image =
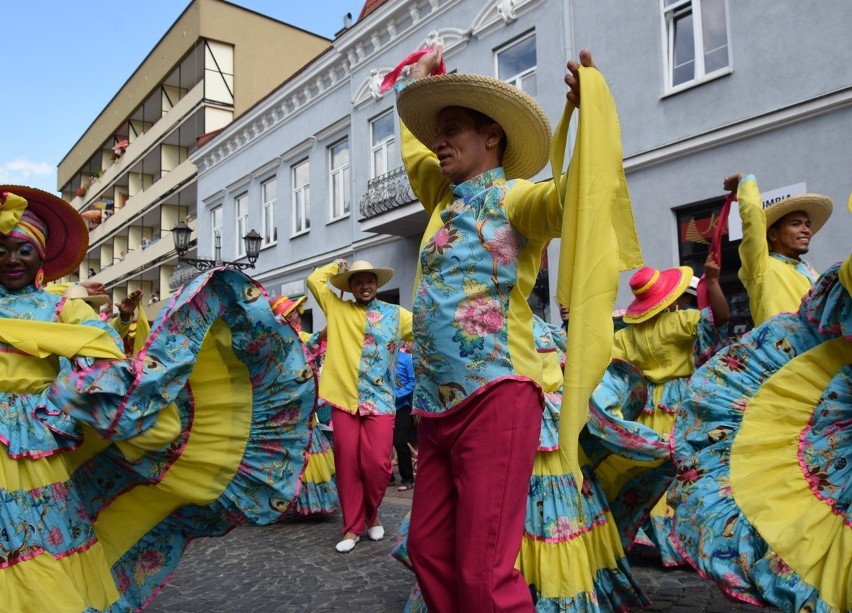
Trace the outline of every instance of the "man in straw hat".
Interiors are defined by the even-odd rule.
[[[572,213],[563,209],[563,202],[576,192],[573,172],[560,176],[562,159],[551,158],[555,180],[535,184],[528,180],[543,169],[550,155],[551,131],[547,115],[533,98],[508,83],[482,75],[454,74],[434,76],[443,65],[440,46],[422,53],[406,80],[397,84],[403,158],[412,188],[430,216],[421,246],[414,305],[414,361],[416,376],[413,413],[421,416],[418,455],[418,486],[415,491],[409,540],[411,560],[429,610],[439,611],[533,610],[529,587],[514,565],[521,544],[527,491],[542,422],[542,364],[534,346],[532,313],[527,300],[539,269],[542,248],[553,238],[561,236]],[[586,50],[580,56],[592,93],[608,97],[607,105],[593,106],[585,117],[599,117],[606,136],[598,144],[600,183],[610,198],[601,208],[627,204],[611,217],[632,226],[632,214],[624,187],[619,140],[615,148],[614,105]],[[572,60],[565,78],[571,109],[579,105],[580,64]],[[617,284],[617,257],[604,238],[596,254],[612,258],[613,279],[603,275],[614,295]],[[607,344],[597,380],[605,369],[611,345]],[[563,156],[565,131],[557,130],[561,150],[553,155]],[[623,237],[608,224],[609,235]],[[573,270],[578,262],[573,259],[565,269]]]
[[[743,228],[743,238],[739,248],[741,267],[738,274],[749,295],[751,315],[756,326],[778,313],[796,311],[819,275],[801,256],[808,252],[813,235],[825,224],[832,212],[832,200],[825,195],[807,194],[789,197],[762,209],[760,192],[754,176],[741,173],[725,177],[724,190],[736,191]]]
[[[304,309],[303,305],[306,300],[306,295],[300,295],[295,297],[283,296],[279,297],[271,303],[271,308],[275,314],[292,325],[298,333],[301,340],[306,343],[311,339],[311,333],[302,330],[301,319]]]
[[[392,473],[391,454],[395,416],[395,398],[394,383],[398,343],[411,339],[412,315],[406,309],[376,299],[377,290],[389,282],[393,275],[393,269],[375,267],[367,261],[359,260],[348,266],[346,260],[341,259],[315,270],[307,279],[308,287],[327,317],[327,350],[318,395],[332,406],[333,441],[338,490],[343,519],[343,538],[336,546],[337,552],[348,553],[354,548],[365,528],[370,540],[381,540],[385,533],[377,513]],[[355,301],[344,300],[327,287],[329,283],[342,292],[350,291]]]

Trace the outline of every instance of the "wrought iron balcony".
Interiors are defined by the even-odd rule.
[[[366,220],[409,204],[415,202],[416,198],[412,190],[404,167],[400,167],[368,181],[368,186],[359,206],[362,219]]]

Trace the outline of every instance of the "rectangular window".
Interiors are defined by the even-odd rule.
[[[342,218],[350,213],[350,163],[349,144],[347,139],[329,147],[329,174],[330,216],[332,220]]]
[[[496,51],[495,56],[497,77],[502,80],[514,85],[531,96],[537,96],[537,81],[536,74],[537,62],[535,33],[531,33]]]
[[[245,256],[245,244],[242,238],[248,233],[248,196],[246,192],[235,198],[236,227],[235,248],[236,258],[240,258]]]
[[[221,205],[211,209],[211,245],[214,250],[217,246],[223,231],[223,208]]]
[[[294,235],[308,231],[310,227],[310,192],[309,169],[309,161],[306,160],[292,167],[292,198],[293,220],[293,233]]]
[[[397,161],[397,157],[394,128],[394,113],[390,111],[371,121],[372,179],[385,174],[394,167]]]
[[[261,246],[264,247],[274,244],[277,240],[277,228],[275,222],[275,212],[277,200],[277,178],[273,178],[261,183],[262,216],[262,242]]]
[[[707,77],[724,70],[730,66],[726,0],[661,0],[666,44],[667,88],[672,89],[693,82],[702,81]]]

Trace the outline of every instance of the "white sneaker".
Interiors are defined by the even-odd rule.
[[[367,529],[369,539],[373,541],[378,541],[383,539],[385,533],[383,525],[377,525]]]
[[[342,553],[346,553],[351,552],[359,541],[360,537],[357,536],[353,539],[345,539],[340,541],[336,546],[336,551]]]

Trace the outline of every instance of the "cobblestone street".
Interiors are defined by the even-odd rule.
[[[381,542],[371,542],[364,537],[351,554],[338,554],[333,547],[340,537],[340,519],[338,514],[325,518],[294,519],[269,527],[238,529],[222,538],[200,539],[192,542],[171,582],[153,601],[145,611],[156,613],[177,612],[370,612],[401,612],[414,582],[413,574],[390,556],[400,522],[410,507],[411,492],[398,493],[390,487],[380,512],[388,536]],[[638,561],[632,569],[653,603],[646,611],[696,612],[775,611],[727,602],[719,590],[689,570],[663,570],[655,565]]]

